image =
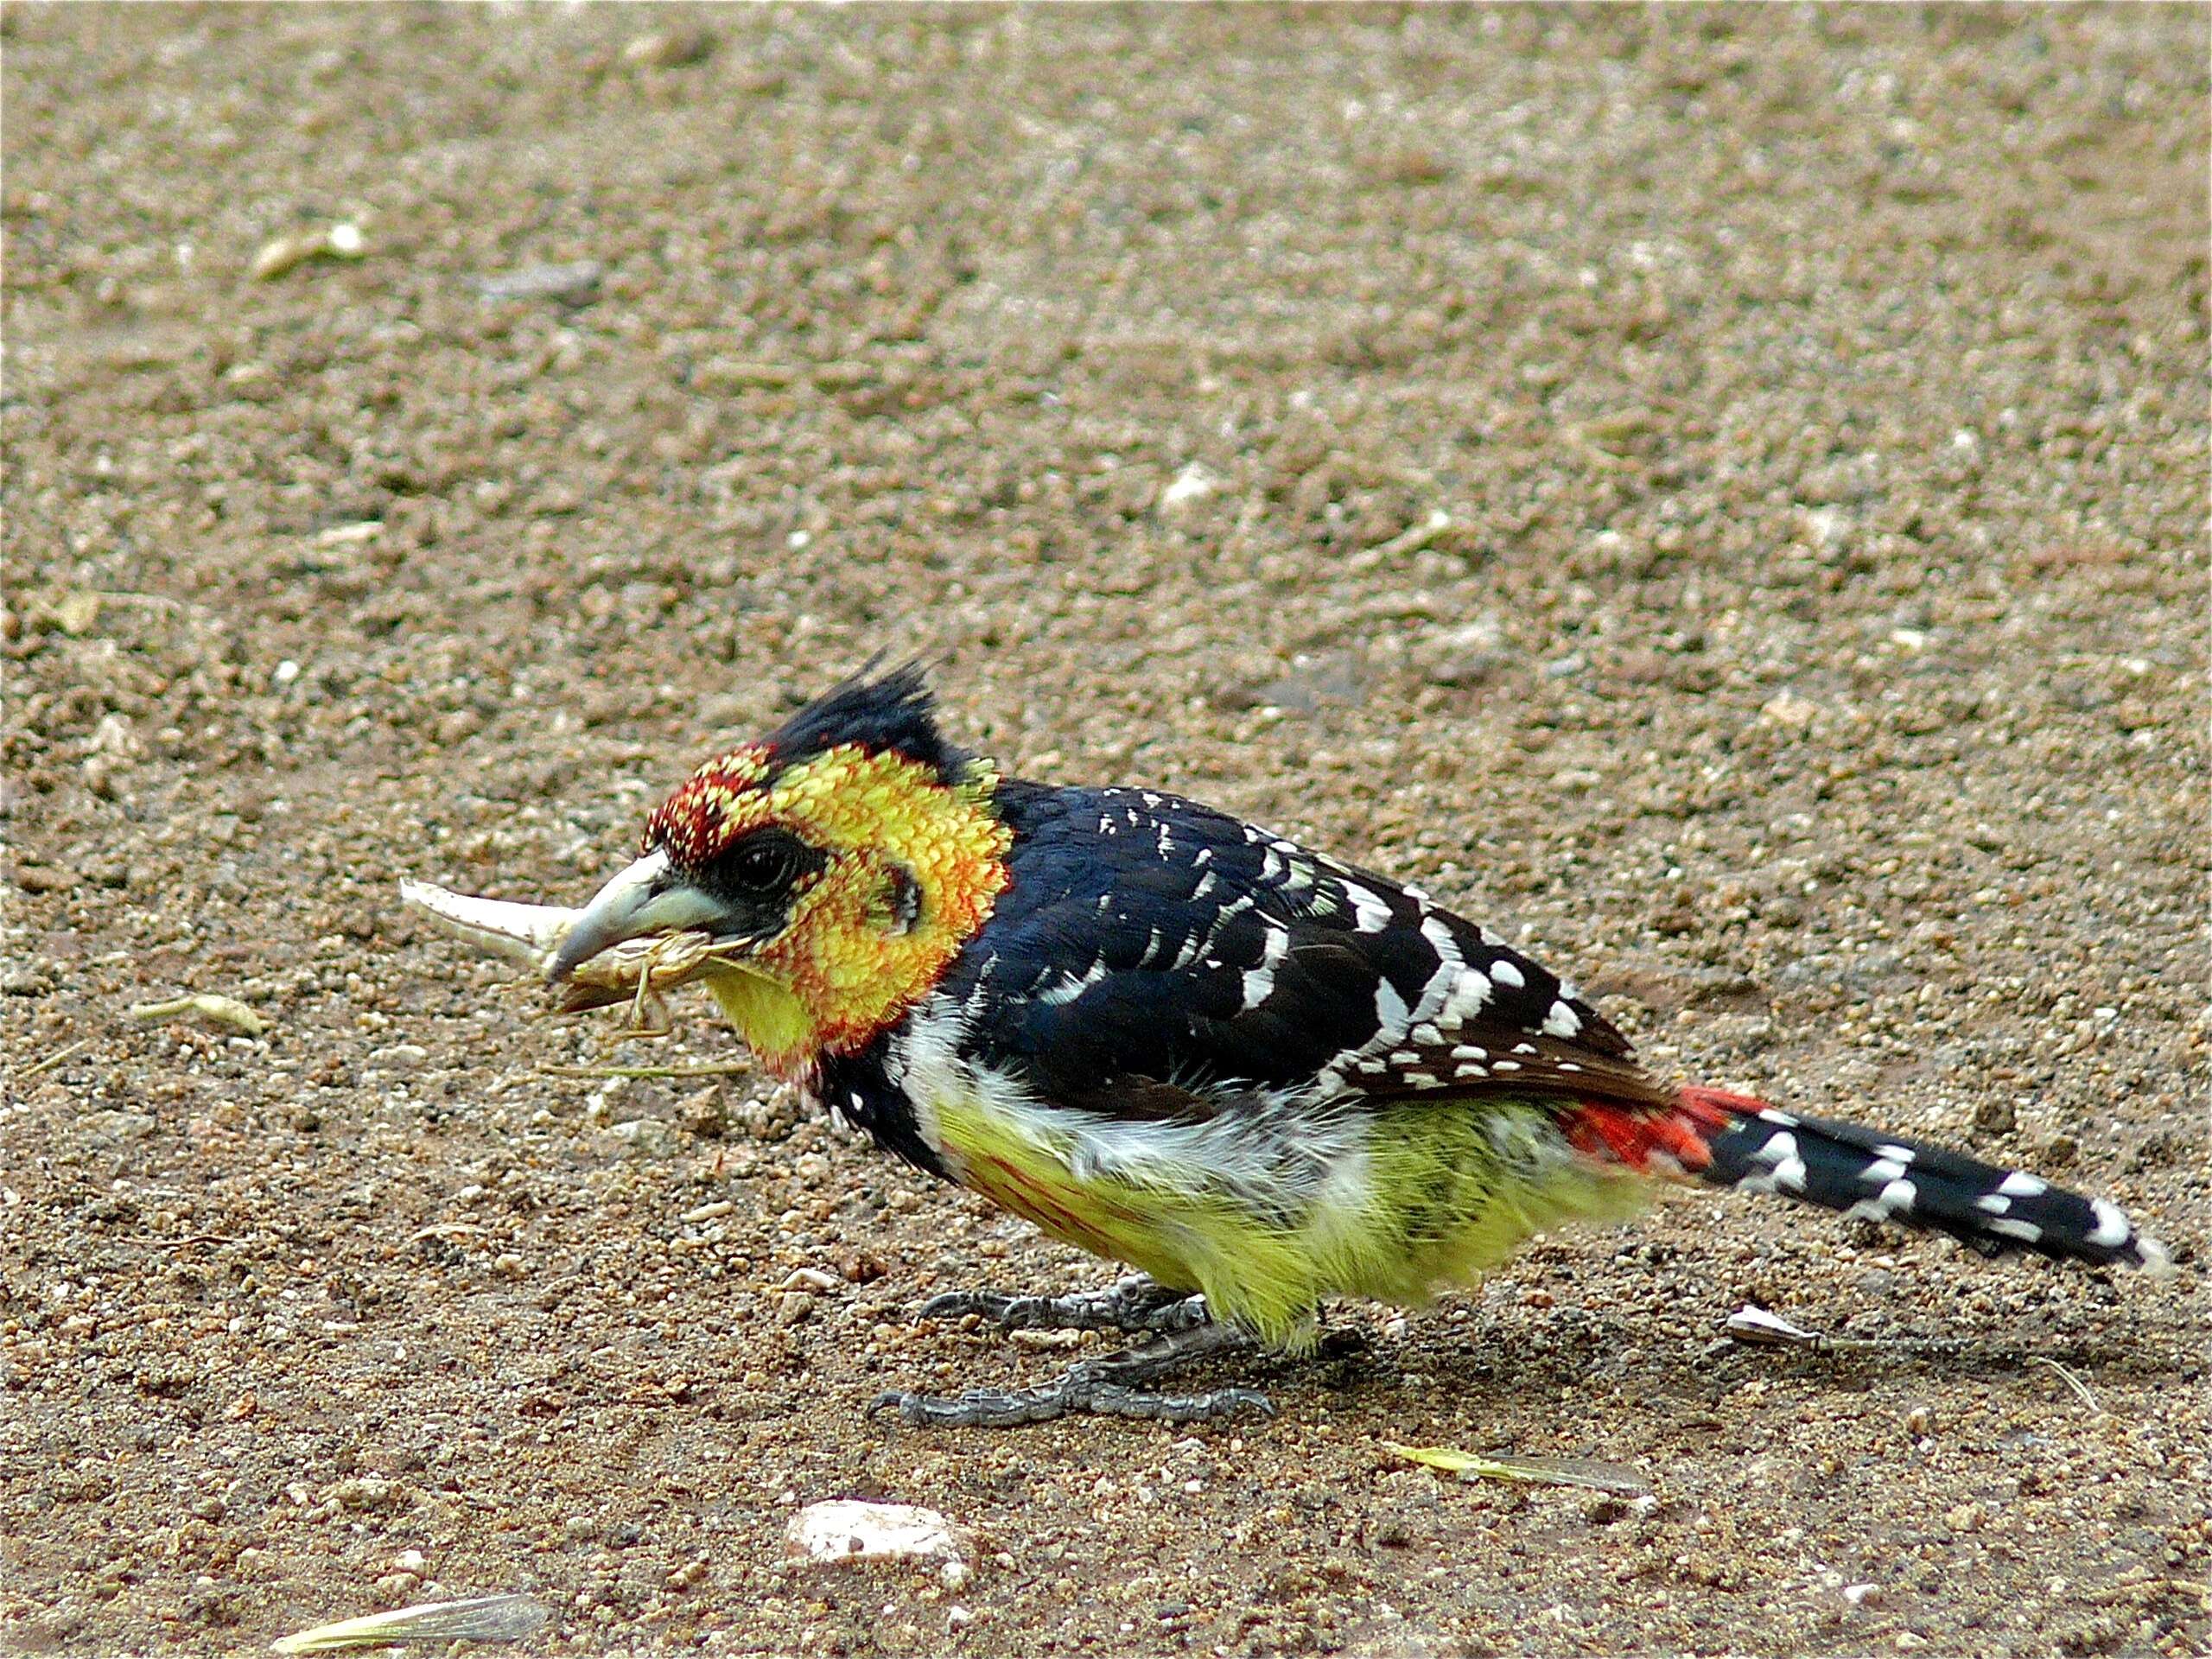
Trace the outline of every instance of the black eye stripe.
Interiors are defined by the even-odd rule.
[[[782,894],[826,861],[826,855],[787,830],[772,826],[753,831],[728,848],[707,867],[713,875],[728,887],[766,895]]]

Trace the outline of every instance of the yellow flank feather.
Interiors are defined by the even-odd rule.
[[[1317,1305],[1330,1294],[1357,1295],[1402,1306],[1422,1306],[1448,1285],[1469,1282],[1506,1258],[1527,1236],[1564,1222],[1623,1219],[1643,1207],[1648,1185],[1624,1170],[1607,1171],[1565,1151],[1530,1101],[1432,1101],[1363,1112],[1356,1122],[1360,1149],[1298,1204],[1279,1204],[1224,1179],[1218,1165],[1097,1157],[1084,1141],[1161,1135],[1162,1125],[1109,1121],[1095,1114],[1041,1109],[1010,1109],[973,1097],[933,1103],[936,1140],[964,1182],[1063,1241],[1137,1268],[1166,1286],[1204,1291],[1213,1315],[1292,1350],[1311,1344]],[[1256,1139],[1248,1151],[1265,1164],[1265,1147]]]

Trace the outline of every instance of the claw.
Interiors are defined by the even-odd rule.
[[[1000,1307],[1012,1304],[1014,1298],[988,1292],[957,1291],[940,1294],[930,1299],[914,1311],[916,1319],[957,1319],[973,1313],[985,1318],[996,1318]],[[995,1301],[999,1307],[985,1306]]]
[[[931,1298],[917,1311],[917,1317],[950,1319],[972,1315],[996,1323],[1003,1330],[1035,1329],[1115,1330],[1130,1333],[1163,1333],[1205,1325],[1209,1316],[1202,1294],[1161,1286],[1143,1274],[1128,1275],[1111,1287],[1058,1296],[1013,1295],[989,1290],[947,1292]]]
[[[1235,1327],[1207,1322],[1201,1321],[1176,1327],[1128,1351],[1079,1363],[1051,1383],[1014,1390],[973,1389],[950,1397],[887,1389],[875,1397],[868,1408],[870,1414],[894,1408],[906,1422],[918,1426],[1007,1427],[1046,1421],[1084,1412],[1175,1423],[1204,1421],[1248,1409],[1272,1416],[1274,1408],[1264,1393],[1237,1387],[1179,1396],[1149,1392],[1130,1385],[1150,1381],[1198,1358],[1250,1349],[1254,1339]],[[1166,1293],[1172,1299],[1168,1311],[1180,1310],[1191,1299]],[[1146,1289],[1156,1297],[1162,1288],[1144,1280]],[[1021,1299],[1049,1303],[1056,1299]]]
[[[1248,1410],[1272,1418],[1277,1410],[1267,1395],[1259,1390],[1235,1387],[1189,1395],[1172,1395],[1103,1383],[1069,1388],[1064,1384],[1015,1390],[972,1389],[950,1397],[888,1390],[872,1402],[869,1413],[896,1408],[905,1422],[919,1427],[1014,1427],[1053,1421],[1081,1412],[1175,1424],[1207,1421]]]

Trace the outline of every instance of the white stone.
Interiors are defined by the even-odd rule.
[[[1160,493],[1158,504],[1160,511],[1171,512],[1188,504],[1201,500],[1217,493],[1219,482],[1211,471],[1199,463],[1192,462],[1183,467]]]
[[[831,1500],[810,1504],[793,1516],[785,1532],[786,1554],[794,1559],[813,1566],[832,1566],[845,1562],[910,1560],[966,1564],[974,1553],[974,1534],[934,1510],[915,1506],[854,1500]]]

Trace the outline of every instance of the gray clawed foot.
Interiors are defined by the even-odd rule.
[[[1114,1330],[1134,1334],[1169,1332],[1195,1327],[1208,1319],[1205,1299],[1196,1293],[1161,1286],[1143,1274],[1128,1275],[1109,1287],[1057,1296],[1012,1295],[989,1291],[957,1291],[936,1296],[921,1306],[918,1317],[956,1319],[972,1313],[1006,1330],[1038,1329]]]
[[[973,1389],[950,1397],[889,1389],[872,1402],[871,1411],[894,1408],[906,1422],[919,1426],[968,1427],[1011,1427],[1047,1421],[1084,1412],[1180,1424],[1224,1416],[1245,1409],[1272,1416],[1274,1408],[1265,1394],[1252,1389],[1230,1388],[1179,1396],[1134,1389],[1110,1383],[1083,1383],[1071,1375],[1049,1386],[1011,1390]]]
[[[1200,1358],[1251,1349],[1253,1339],[1233,1327],[1203,1322],[1168,1332],[1130,1351],[1077,1363],[1051,1384],[1009,1390],[974,1389],[950,1397],[893,1390],[880,1395],[871,1404],[871,1412],[894,1408],[909,1424],[950,1427],[1007,1427],[1052,1421],[1078,1413],[1088,1412],[1174,1423],[1204,1421],[1245,1409],[1272,1416],[1274,1408],[1263,1393],[1250,1389],[1231,1388],[1185,1395],[1161,1395],[1135,1387]]]

